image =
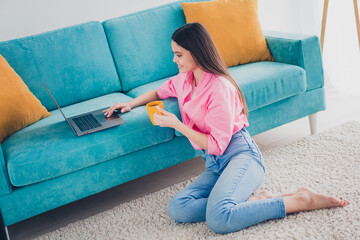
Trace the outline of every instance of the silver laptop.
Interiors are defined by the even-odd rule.
[[[95,132],[112,127],[122,124],[125,122],[119,115],[119,112],[115,111],[110,117],[106,117],[102,111],[110,107],[100,109],[68,118],[64,114],[60,107],[44,83],[42,82],[45,88],[65,119],[77,136],[81,136],[87,134]]]

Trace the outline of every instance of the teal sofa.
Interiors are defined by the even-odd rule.
[[[172,32],[186,23],[180,1],[102,22],[94,21],[24,38],[0,42],[0,52],[44,106],[53,114],[11,135],[0,144],[0,207],[4,224],[8,226],[50,210],[201,155],[201,151],[194,150],[186,138],[172,129],[153,126],[150,121],[145,106],[138,107],[122,115],[125,123],[116,127],[80,137],[76,136],[63,118],[40,81],[44,81],[68,117],[105,107],[111,106],[116,102],[126,102],[150,90],[155,89],[168,79],[178,73],[177,65],[172,62],[173,55],[170,44]],[[245,96],[249,110],[249,132],[254,135],[301,118],[314,114],[325,109],[324,82],[322,62],[319,41],[316,36],[273,32],[264,32],[269,47],[275,61],[257,62],[231,67],[230,72]],[[164,100],[165,109],[174,113],[181,119],[177,99],[172,98]]]

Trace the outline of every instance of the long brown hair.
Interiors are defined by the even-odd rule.
[[[179,28],[174,32],[172,36],[172,40],[185,49],[189,51],[196,62],[203,71],[209,72],[213,74],[222,76],[229,80],[235,87],[237,89],[240,100],[243,104],[243,108],[242,112],[247,116],[248,115],[248,111],[244,96],[234,80],[229,73],[227,68],[225,64],[221,58],[214,44],[210,35],[206,29],[199,23],[195,22],[196,23],[189,23]]]

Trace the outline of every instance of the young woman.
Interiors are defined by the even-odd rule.
[[[189,23],[176,30],[172,37],[171,46],[174,53],[174,62],[178,64],[179,74],[164,83],[156,90],[150,91],[126,103],[118,103],[103,112],[109,117],[117,109],[126,112],[133,108],[155,100],[176,97],[178,101],[183,122],[179,121],[175,114],[159,109],[164,115],[154,114],[154,120],[157,125],[176,129],[189,139],[194,148],[202,150],[206,169],[194,182],[174,196],[168,207],[169,215],[178,223],[205,221],[211,230],[217,233],[227,233],[237,231],[252,225],[271,219],[282,218],[291,213],[325,208],[346,206],[349,202],[316,193],[306,188],[300,188],[294,193],[275,196],[271,192],[265,191],[254,197],[249,197],[262,183],[265,170],[261,153],[246,129],[249,124],[247,118],[247,108],[243,95],[221,59],[209,34],[200,23]]]

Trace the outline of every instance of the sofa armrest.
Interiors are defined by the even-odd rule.
[[[10,183],[7,171],[5,160],[1,144],[0,145],[0,197],[1,197],[10,193],[13,191],[12,187]]]
[[[287,63],[301,67],[306,71],[307,91],[314,89],[319,88],[324,86],[324,79],[322,59],[319,40],[317,36],[313,36],[300,34],[277,32],[269,31],[263,31],[269,48],[274,58],[275,62]]]

